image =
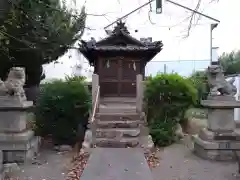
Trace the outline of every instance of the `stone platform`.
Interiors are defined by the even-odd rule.
[[[236,159],[235,155],[232,151],[240,150],[240,134],[236,132],[236,124],[234,120],[234,108],[240,107],[240,102],[236,101],[233,96],[209,96],[207,100],[203,100],[201,103],[204,107],[208,108],[208,124],[207,128],[201,130],[197,136],[193,136],[194,146],[194,152],[199,156],[205,159],[224,161],[234,160]]]
[[[38,137],[35,137],[33,131],[27,129],[27,124],[28,110],[32,107],[33,103],[29,101],[20,101],[15,97],[3,96],[5,97],[0,97],[0,149],[3,153],[3,163],[20,162],[25,162],[33,158],[36,153],[38,153],[39,143],[40,141]]]
[[[80,179],[83,180],[153,180],[152,175],[147,162],[144,156],[143,150],[139,148],[95,148],[90,156],[84,171]]]
[[[194,152],[199,156],[205,159],[215,160],[220,161],[229,161],[234,160],[236,159],[235,155],[232,150],[240,150],[240,135],[239,133],[234,131],[232,132],[224,132],[224,134],[218,134],[205,128],[203,129],[202,129],[198,135],[194,135],[193,137],[194,145]]]
[[[40,143],[40,139],[39,137],[35,137],[33,131],[29,130],[19,133],[12,134],[0,133],[0,149],[2,150],[3,154],[3,162],[5,163],[18,162],[20,163],[25,162],[32,159],[38,152]]]

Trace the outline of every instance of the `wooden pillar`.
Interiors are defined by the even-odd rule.
[[[94,105],[96,101],[97,90],[99,85],[99,76],[97,74],[93,74],[92,77],[92,110],[93,112]],[[92,146],[95,147],[96,141],[96,121],[94,120],[95,121],[91,122],[92,139]],[[100,96],[99,97],[100,99]],[[98,101],[99,103],[99,100]]]
[[[140,74],[138,74],[136,78],[136,96],[137,94],[136,101],[136,108],[137,112],[141,113],[143,109],[143,105],[144,91],[143,76]]]
[[[96,99],[95,98],[99,84],[99,76],[97,74],[93,74],[92,77],[92,107],[93,109]]]

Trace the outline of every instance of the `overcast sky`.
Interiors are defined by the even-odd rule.
[[[203,17],[198,21],[198,25],[196,27],[192,28],[190,36],[186,39],[182,38],[186,35],[186,30],[188,26],[188,21],[183,22],[183,20],[191,14],[185,10],[170,3],[164,2],[162,14],[155,14],[155,3],[152,4],[153,10],[150,14],[152,24],[149,20],[148,16],[149,6],[147,6],[140,11],[136,12],[125,19],[126,24],[132,36],[137,38],[146,37],[152,37],[154,41],[162,40],[164,45],[163,50],[151,61],[168,61],[191,60],[210,60],[210,23],[214,23],[214,22]],[[210,0],[202,0],[200,11],[221,21],[218,27],[213,32],[213,46],[219,47],[218,53],[219,55],[223,52],[229,52],[240,48],[240,37],[238,34],[240,31],[240,25],[239,21],[240,13],[239,9],[240,5],[240,0],[221,0],[217,3],[208,4]],[[89,40],[91,36],[98,40],[106,36],[104,29],[104,27],[125,14],[148,1],[149,0],[87,0],[86,4],[87,12],[90,14],[107,14],[104,16],[88,16],[87,21],[87,26],[95,30],[86,30],[82,39]],[[56,65],[50,64],[45,66],[45,71],[48,78],[62,78],[66,74],[72,74],[72,67],[77,63],[83,62],[85,60],[74,50],[71,51],[59,59],[61,63]],[[196,5],[197,0],[172,0],[192,8]],[[80,9],[84,2],[83,0],[77,0],[77,7]],[[69,0],[70,4],[74,7],[74,3]],[[113,29],[112,25],[109,29]],[[134,31],[138,29],[138,33]],[[68,58],[70,54],[72,58]],[[151,71],[151,68],[146,71]],[[88,65],[84,63],[86,67]]]

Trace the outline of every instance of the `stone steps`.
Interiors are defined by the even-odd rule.
[[[142,122],[139,120],[130,120],[132,121],[126,120],[116,120],[108,121],[104,121],[98,120],[100,121],[96,121],[96,124],[98,128],[138,128],[140,123]]]
[[[136,112],[132,113],[120,113],[113,112],[109,113],[97,113],[96,118],[96,135],[95,133],[96,141],[96,146],[99,147],[112,147],[116,148],[133,147],[138,147],[139,143],[140,130],[139,126],[141,122],[140,117]]]
[[[112,103],[117,104],[121,103],[122,104],[128,104],[135,105],[136,103],[136,98],[129,98],[125,97],[127,98],[121,97],[122,98],[116,97],[106,97],[104,98],[103,98],[99,101],[102,103],[110,104]]]
[[[123,138],[119,140],[119,139],[103,138],[97,138],[96,141],[96,146],[99,147],[104,147],[121,148],[134,147],[138,147],[139,145],[139,138]]]
[[[99,111],[101,113],[132,113],[136,112],[136,107],[132,106],[126,106],[122,107],[113,105],[111,106],[105,107],[107,106],[101,105],[100,104]]]
[[[136,98],[120,98],[114,97],[116,98],[104,98],[100,100],[100,104],[98,112],[95,116],[96,128],[95,132],[96,144],[97,147],[112,147],[117,148],[134,147],[138,147],[140,140],[139,141],[140,135],[140,125],[141,121],[140,116],[136,111]]]
[[[105,113],[107,112],[103,113],[99,112],[100,113],[97,113],[95,117],[97,119],[95,120],[106,121],[135,121],[140,119],[139,113],[138,115],[136,112],[125,113],[117,112],[111,112]]]
[[[96,131],[96,138],[112,138],[122,140],[120,139],[127,137],[125,138],[132,137],[138,137],[140,134],[140,129],[138,128],[133,128],[129,129],[128,127],[128,129],[124,128],[115,128],[103,129],[97,128]]]

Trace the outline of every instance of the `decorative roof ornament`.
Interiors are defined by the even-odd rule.
[[[121,32],[123,32],[127,34],[131,34],[130,33],[125,25],[126,24],[122,22],[122,20],[121,20],[119,21],[118,21],[116,26],[115,26],[113,31],[112,32],[113,34],[117,34]]]

